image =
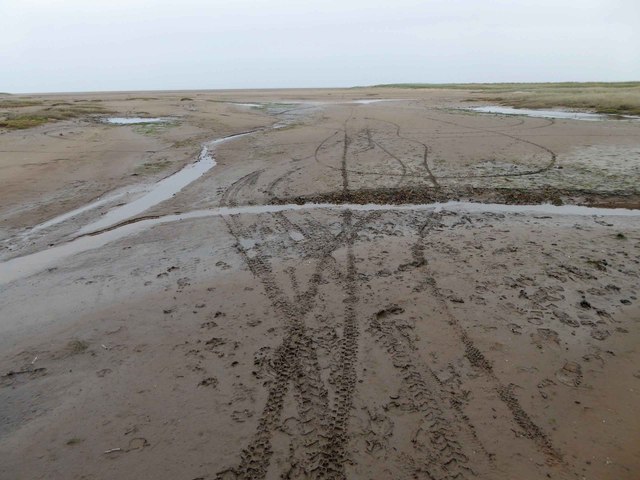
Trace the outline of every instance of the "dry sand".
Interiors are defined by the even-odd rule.
[[[319,209],[212,216],[159,224],[65,258],[45,270],[0,285],[0,479],[256,479],[260,478],[437,479],[636,479],[640,470],[640,336],[638,290],[640,271],[640,217],[472,212],[445,210],[372,211]],[[176,195],[131,220],[230,206],[299,203],[309,201],[398,203],[456,199],[518,203],[548,201],[640,209],[640,122],[555,120],[462,112],[468,92],[443,90],[353,89],[324,90],[112,93],[39,96],[43,101],[98,100],[117,116],[169,116],[173,123],[157,126],[112,126],[90,116],[0,134],[0,254],[5,262],[69,242],[81,228],[141,193],[129,187],[152,184],[196,160],[201,144],[226,135],[256,130],[215,148],[216,166]],[[116,191],[123,195],[57,224],[29,233],[30,228]],[[403,99],[392,102],[362,103],[362,99]]]

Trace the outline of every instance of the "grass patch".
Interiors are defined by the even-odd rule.
[[[144,123],[142,124],[138,124],[134,126],[134,131],[139,134],[149,136],[155,136],[167,130],[168,127],[173,125],[157,123]]]
[[[172,162],[166,159],[162,159],[157,161],[144,163],[135,169],[135,174],[139,175],[144,174],[152,174],[160,172],[171,166]]]
[[[36,127],[45,124],[49,122],[48,118],[43,116],[37,115],[33,115],[21,114],[23,115],[11,116],[0,120],[0,128],[4,128],[12,130],[16,130],[25,129]]]
[[[529,93],[525,92],[516,92],[499,96],[477,97],[477,100],[488,101],[520,108],[540,109],[562,107],[580,110],[592,111],[603,114],[622,115],[640,115],[640,87],[613,90],[605,88],[596,87],[592,88],[569,90],[551,89],[538,91]]]
[[[77,354],[85,352],[88,349],[89,345],[87,342],[78,339],[74,339],[67,344],[67,348],[70,353],[73,354]]]
[[[7,108],[16,108],[32,106],[38,106],[43,104],[43,102],[38,100],[18,99],[2,99],[0,102],[0,108],[6,109]]]
[[[149,136],[156,136],[179,124],[177,121],[165,121],[161,122],[156,122],[142,123],[134,124],[134,131],[139,134]]]
[[[12,112],[0,113],[0,128],[4,128],[12,130],[26,129],[36,127],[51,122],[65,120],[100,113],[108,113],[105,109],[98,105],[93,104],[75,105],[67,105],[59,103],[33,112]]]
[[[529,108],[538,109],[562,107],[580,110],[594,111],[598,113],[618,115],[640,115],[640,82],[560,82],[558,83],[524,83],[462,84],[399,84],[377,85],[377,87],[420,89],[443,89],[468,90],[478,95],[467,101],[485,101],[518,108]]]
[[[461,83],[441,84],[419,83],[383,84],[371,86],[375,88],[397,88],[420,89],[443,89],[474,90],[486,92],[502,92],[527,91],[537,91],[541,89],[556,89],[573,90],[581,88],[594,88],[615,89],[640,88],[640,82],[556,82],[534,83]]]
[[[191,139],[186,139],[182,140],[174,141],[172,145],[172,148],[177,149],[194,146],[197,142]]]

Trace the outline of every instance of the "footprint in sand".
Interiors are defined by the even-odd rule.
[[[579,363],[570,361],[566,362],[562,368],[556,372],[556,377],[558,381],[570,387],[577,387],[581,384],[582,380],[582,371]]]

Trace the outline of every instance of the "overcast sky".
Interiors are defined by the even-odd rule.
[[[327,87],[409,82],[458,82],[640,80],[640,0],[326,0],[314,2],[289,0],[0,0],[0,92],[21,92],[286,87]]]

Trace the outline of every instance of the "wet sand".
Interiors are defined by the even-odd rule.
[[[103,117],[171,117],[170,125],[108,125],[98,118],[85,118],[0,134],[0,308],[0,478],[234,479],[239,478],[635,479],[640,468],[640,422],[634,410],[640,399],[638,300],[640,241],[640,125],[630,122],[535,118],[466,113],[465,91],[352,89],[332,90],[113,93],[41,98],[99,100],[113,112]],[[142,209],[130,208],[163,180],[197,161],[206,145],[215,165]],[[9,268],[22,262],[40,265],[19,275]],[[579,204],[581,208],[524,205],[539,202]],[[253,133],[211,146],[214,139],[249,131]],[[42,267],[42,260],[70,247],[71,251]],[[586,208],[625,208],[626,216]],[[493,201],[510,204],[512,209],[476,204]],[[460,200],[473,204],[411,205]],[[78,241],[93,245],[73,251],[74,238]],[[320,208],[303,202],[329,202]]]

